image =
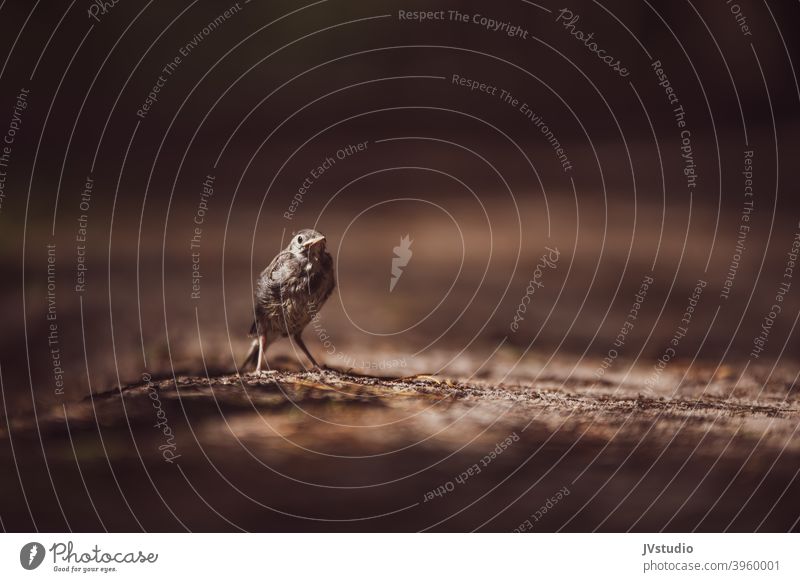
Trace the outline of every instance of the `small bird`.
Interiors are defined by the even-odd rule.
[[[258,278],[255,296],[255,319],[248,334],[255,339],[242,368],[256,361],[256,373],[261,373],[269,340],[274,337],[291,337],[307,356],[315,368],[320,368],[302,340],[302,331],[317,314],[336,286],[333,259],[326,249],[326,238],[313,229],[305,229],[294,233],[288,246],[276,256]]]

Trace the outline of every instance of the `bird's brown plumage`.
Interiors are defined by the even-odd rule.
[[[314,230],[307,229],[295,233],[286,249],[280,252],[260,275],[257,281],[255,296],[255,319],[250,330],[250,335],[264,342],[262,353],[266,348],[266,337],[291,336],[316,365],[315,361],[306,348],[300,335],[331,294],[335,287],[333,259],[326,249],[324,237]],[[252,350],[248,360],[252,358]]]

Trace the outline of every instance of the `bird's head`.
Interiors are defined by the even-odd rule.
[[[289,250],[296,254],[307,256],[318,255],[322,253],[325,249],[326,240],[324,235],[312,229],[304,229],[297,232],[293,233],[292,238],[289,244]]]

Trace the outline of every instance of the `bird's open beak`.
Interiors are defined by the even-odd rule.
[[[309,240],[304,243],[303,242],[303,246],[309,248],[323,241],[325,241],[325,237],[323,236],[319,236],[319,237],[312,239]]]

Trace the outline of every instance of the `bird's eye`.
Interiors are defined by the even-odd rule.
[[[298,244],[302,243],[302,236],[298,236],[297,238],[297,242]]]

